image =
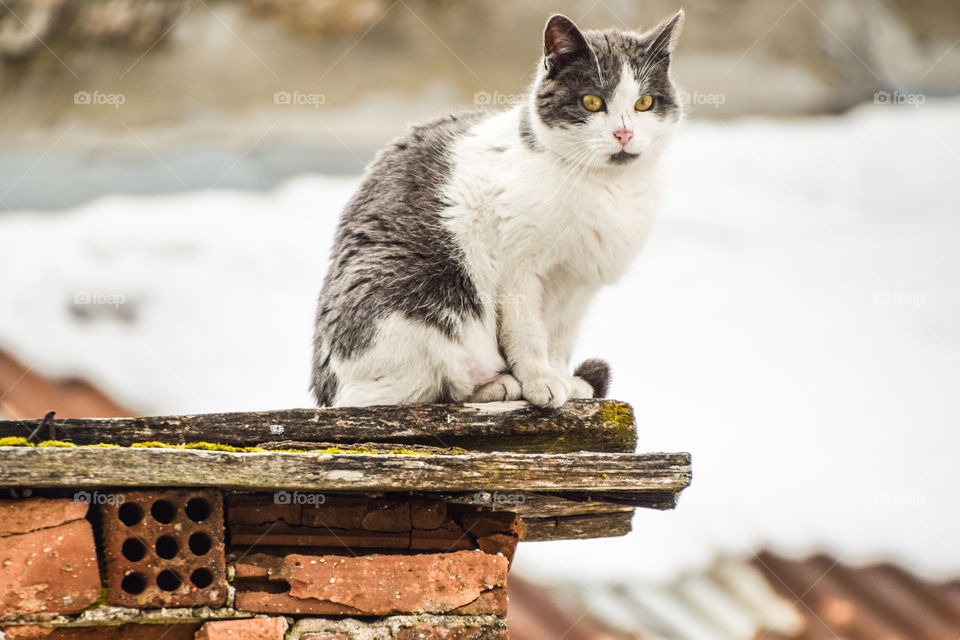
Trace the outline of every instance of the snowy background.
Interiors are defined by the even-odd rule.
[[[639,511],[632,534],[622,539],[528,544],[518,557],[517,570],[541,578],[663,577],[710,561],[718,551],[749,552],[764,546],[789,554],[828,550],[844,561],[900,560],[935,577],[960,573],[960,191],[960,101],[929,99],[919,106],[869,104],[844,115],[796,119],[751,118],[686,122],[668,157],[672,192],[648,246],[626,279],[600,296],[587,322],[576,356],[608,358],[615,373],[611,396],[634,404],[643,451],[691,451],[695,478],[674,512]],[[188,189],[159,195],[109,195],[56,211],[19,207],[0,213],[0,346],[45,376],[80,375],[143,414],[266,409],[312,405],[307,390],[313,309],[338,213],[356,185],[358,177],[310,174],[291,178],[271,190]]]

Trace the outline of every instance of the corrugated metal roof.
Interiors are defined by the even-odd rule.
[[[793,601],[807,622],[804,632],[796,636],[802,640],[843,637],[852,640],[957,640],[960,636],[960,581],[937,584],[925,581],[892,564],[880,564],[856,569],[825,555],[817,555],[801,561],[792,561],[766,552],[757,555],[754,563],[780,595]]]
[[[627,638],[649,640],[956,640],[960,637],[960,581],[938,584],[927,582],[891,564],[854,568],[824,554],[794,561],[765,551],[753,558],[720,558],[707,570],[691,573],[659,585],[628,581],[613,583],[569,583],[537,587],[515,575],[511,576],[509,620],[512,640],[571,640],[585,638]]]

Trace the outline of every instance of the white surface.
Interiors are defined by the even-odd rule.
[[[852,563],[885,557],[934,574],[960,574],[960,393],[960,186],[960,102],[928,102],[920,108],[866,107],[844,118],[687,124],[671,152],[674,186],[649,246],[625,281],[604,292],[589,319],[577,354],[609,358],[616,377],[610,394],[635,406],[642,450],[691,451],[695,478],[676,512],[639,512],[631,535],[621,539],[524,545],[515,567],[535,576],[664,577],[708,562],[718,550],[747,552],[763,544],[790,554],[825,549]],[[268,194],[216,191],[168,196],[106,198],[64,213],[0,214],[0,345],[45,374],[82,374],[137,411],[172,413],[307,406],[313,306],[337,214],[357,182],[353,180],[303,176]],[[78,293],[103,302],[82,306],[86,319],[70,312]]]

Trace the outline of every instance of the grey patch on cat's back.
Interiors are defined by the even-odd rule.
[[[314,361],[312,388],[320,406],[329,406],[333,402],[339,388],[339,379],[330,367],[330,352],[322,346],[322,342],[315,342]]]
[[[340,360],[355,357],[371,345],[376,328],[385,317],[395,312],[435,328],[449,337],[455,337],[464,318],[482,316],[482,307],[475,286],[465,268],[461,250],[443,222],[442,211],[450,204],[443,200],[443,190],[452,170],[449,152],[454,141],[468,134],[471,127],[490,114],[469,113],[442,118],[413,128],[410,133],[380,152],[342,215],[331,255],[331,263],[319,297],[314,340],[314,366],[312,387],[320,405],[328,405],[336,398],[337,382],[330,365],[331,353]]]

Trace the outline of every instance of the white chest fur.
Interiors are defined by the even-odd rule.
[[[625,272],[649,232],[660,199],[655,158],[642,158],[629,165],[585,170],[575,165],[564,165],[547,151],[532,151],[520,141],[517,111],[500,113],[478,125],[474,135],[459,141],[453,152],[453,172],[445,194],[453,205],[447,212],[449,226],[461,242],[471,271],[482,291],[495,291],[501,270],[528,269],[544,275],[557,268],[586,284],[597,286],[615,281]]]

